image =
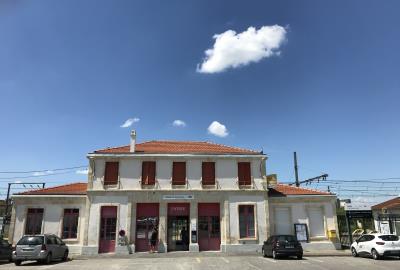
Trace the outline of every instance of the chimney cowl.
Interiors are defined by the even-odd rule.
[[[135,152],[136,138],[136,131],[134,130],[132,130],[130,134],[131,139],[130,142],[130,152]]]

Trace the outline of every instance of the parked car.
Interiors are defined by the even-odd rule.
[[[0,260],[8,260],[10,263],[12,260],[12,245],[6,240],[0,240]]]
[[[352,243],[351,248],[352,255],[355,257],[364,255],[368,255],[372,256],[375,260],[379,259],[385,256],[400,256],[400,243],[399,236],[394,235],[390,234],[383,234],[375,233],[373,234],[366,234],[362,236]]]
[[[52,234],[45,234],[43,235],[26,235],[21,238],[18,242],[13,253],[13,258],[15,265],[19,266],[23,261],[32,260],[49,264],[54,260],[60,259],[67,262],[69,250],[65,243],[58,237]]]
[[[271,256],[275,259],[281,256],[284,257],[295,256],[299,259],[302,259],[303,255],[303,250],[301,244],[294,235],[276,235],[269,237],[266,242],[265,240],[262,248],[262,252],[264,257]]]

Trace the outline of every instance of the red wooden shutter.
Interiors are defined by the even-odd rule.
[[[186,183],[186,163],[184,162],[173,162],[173,169],[172,184],[175,185],[185,185]]]
[[[203,162],[202,165],[202,184],[205,185],[215,185],[215,163],[213,162]]]
[[[239,185],[251,185],[251,177],[250,162],[239,162],[238,165],[238,175]]]
[[[156,162],[151,161],[147,161],[142,163],[142,184],[147,185],[154,185],[155,183],[155,176],[156,166]]]
[[[119,166],[119,162],[106,162],[104,180],[104,184],[107,185],[114,185],[118,183]]]

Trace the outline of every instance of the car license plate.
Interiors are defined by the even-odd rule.
[[[286,244],[285,248],[291,249],[295,247],[292,245],[287,245]]]

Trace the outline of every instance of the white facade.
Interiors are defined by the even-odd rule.
[[[72,253],[93,254],[106,251],[120,253],[143,251],[143,246],[148,244],[145,240],[150,231],[143,232],[142,220],[157,220],[153,225],[158,228],[157,247],[160,252],[166,252],[180,245],[190,251],[215,250],[230,252],[243,252],[260,251],[263,243],[270,235],[277,233],[294,233],[294,223],[308,224],[311,242],[333,247],[331,232],[337,230],[335,203],[335,196],[326,196],[268,197],[267,181],[265,167],[266,156],[261,153],[209,154],[200,153],[180,154],[145,153],[138,151],[119,153],[89,153],[89,171],[86,195],[15,195],[10,235],[14,245],[25,232],[27,212],[29,208],[40,208],[44,210],[41,233],[52,233],[61,236],[64,209],[69,208],[79,209],[79,219],[77,239],[65,239]],[[186,170],[185,184],[178,186],[172,185],[173,162],[185,162]],[[142,184],[142,168],[145,161],[155,162],[155,184],[150,186]],[[214,162],[215,185],[204,186],[202,180],[202,162]],[[114,185],[105,184],[106,162],[118,162],[118,178]],[[251,182],[244,186],[239,184],[239,165],[244,161],[250,168]],[[206,219],[211,230],[207,239],[201,234]],[[189,239],[185,238],[181,230],[174,231],[177,225],[187,228]],[[120,231],[125,231],[124,243],[117,237]],[[108,232],[107,225],[109,221],[114,231]]]

